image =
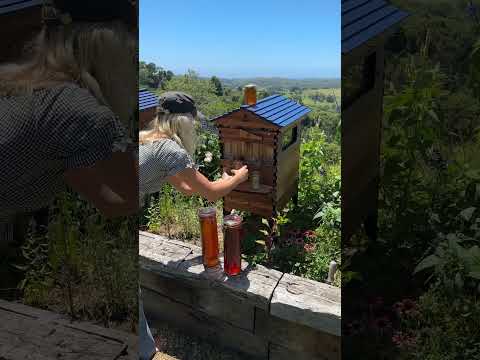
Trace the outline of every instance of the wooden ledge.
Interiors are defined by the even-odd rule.
[[[139,244],[141,284],[145,287],[171,297],[177,296],[176,300],[191,306],[199,306],[205,311],[211,314],[223,313],[223,309],[218,308],[229,304],[222,294],[226,294],[236,299],[240,303],[261,309],[271,316],[321,332],[339,337],[341,333],[341,289],[333,286],[281,272],[258,265],[251,269],[246,262],[242,263],[243,272],[239,275],[232,277],[225,276],[220,267],[217,271],[205,270],[203,266],[200,247],[141,231]],[[192,301],[192,290],[197,288],[195,298],[202,298]],[[214,288],[220,290],[217,295],[212,292]],[[212,299],[216,296],[222,300]],[[239,324],[241,319],[235,319]]]
[[[276,270],[266,268],[259,265],[254,268],[249,267],[246,262],[242,260],[242,273],[236,276],[228,277],[223,272],[223,257],[220,258],[221,267],[217,269],[207,270],[203,267],[201,247],[166,238],[162,236],[144,232],[140,232],[139,244],[140,266],[142,272],[146,271],[166,277],[173,277],[183,280],[192,281],[197,287],[212,287],[219,286],[222,290],[231,293],[234,297],[246,299],[253,305],[265,310],[268,310],[270,300],[274,290],[280,280],[282,273]]]
[[[275,291],[272,298],[270,310],[270,314],[279,318],[303,325],[337,336],[341,336],[341,289],[330,285],[288,274],[284,274]]]

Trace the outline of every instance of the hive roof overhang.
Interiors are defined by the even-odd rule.
[[[21,10],[29,8],[36,6],[39,6],[43,5],[44,0],[0,0],[0,15],[12,13]]]
[[[401,10],[396,7],[391,5],[386,0],[342,0],[342,41],[342,54],[347,54],[371,40],[391,29],[400,22],[410,15],[406,12]]]
[[[242,110],[250,112],[262,119],[280,128],[285,127],[299,120],[308,114],[312,110],[307,107],[299,103],[284,96],[276,94],[260,100],[255,104],[251,105],[243,105],[239,108],[214,118],[210,121],[217,121],[227,117],[231,114]]]
[[[140,88],[138,93],[138,97],[139,109],[141,111],[157,107],[158,103],[158,96],[144,88]]]

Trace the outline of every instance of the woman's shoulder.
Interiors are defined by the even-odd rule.
[[[34,92],[36,96],[42,104],[54,103],[56,105],[51,108],[60,111],[64,111],[67,113],[94,113],[108,116],[113,115],[112,111],[105,105],[100,103],[100,102],[89,90],[74,83],[62,83],[51,87],[38,89]]]
[[[161,152],[166,153],[170,152],[175,153],[186,153],[185,149],[182,148],[178,143],[173,140],[169,138],[160,138],[153,141],[149,141],[145,143],[140,145],[140,151],[145,152]]]
[[[152,160],[163,162],[171,164],[180,163],[185,164],[189,164],[188,168],[194,166],[194,162],[193,160],[186,150],[173,140],[169,138],[162,138],[139,146],[139,154],[141,161],[149,158]]]

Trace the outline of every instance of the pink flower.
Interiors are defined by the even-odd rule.
[[[304,250],[309,253],[314,252],[316,248],[316,244],[305,244],[304,246]]]
[[[309,239],[315,238],[316,236],[315,232],[311,230],[308,230],[303,233],[303,236]]]
[[[399,348],[407,348],[415,346],[417,340],[415,336],[411,335],[401,332],[396,332],[392,337],[392,342]]]

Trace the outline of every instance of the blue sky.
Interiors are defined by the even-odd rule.
[[[340,14],[341,0],[245,0],[241,1],[223,0],[141,0],[140,5],[140,60],[153,62],[177,74],[185,73],[187,69],[193,69],[202,76],[237,77],[275,76],[293,78],[322,77],[339,78],[341,57],[340,52],[341,25]]]

